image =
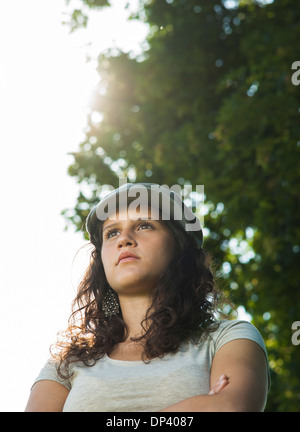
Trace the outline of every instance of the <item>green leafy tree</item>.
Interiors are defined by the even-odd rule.
[[[76,30],[80,28],[86,27],[88,22],[88,10],[91,9],[95,9],[101,7],[108,6],[110,5],[109,1],[105,0],[81,0],[83,4],[81,9],[74,9],[72,12],[70,16],[70,20],[68,21],[64,21],[63,24],[67,24],[70,28],[70,32],[74,32]],[[66,3],[68,6],[71,2],[71,0],[66,0]]]
[[[292,345],[292,323],[300,319],[300,297],[298,285],[298,266],[300,249],[298,167],[300,146],[299,135],[300,88],[292,84],[292,63],[300,59],[300,3],[290,0],[277,0],[263,7],[262,2],[244,1],[232,9],[226,8],[221,0],[149,0],[140,2],[140,10],[136,18],[145,20],[150,25],[149,48],[141,58],[133,59],[125,53],[99,56],[99,90],[94,99],[88,121],[89,129],[69,169],[69,174],[76,177],[81,188],[75,209],[64,210],[66,217],[80,229],[90,209],[99,199],[99,186],[106,184],[118,187],[118,176],[125,176],[134,181],[148,181],[169,184],[204,184],[208,213],[205,217],[206,236],[205,245],[214,257],[219,282],[237,305],[243,305],[264,337],[268,349],[272,376],[272,384],[267,407],[268,411],[299,411],[300,383],[298,371],[300,360],[300,347]],[[101,113],[101,122],[94,113]]]

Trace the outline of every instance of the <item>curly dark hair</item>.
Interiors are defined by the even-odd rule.
[[[175,353],[183,342],[190,340],[199,341],[203,335],[215,330],[217,326],[215,313],[219,305],[225,301],[223,295],[215,286],[215,282],[210,263],[210,255],[203,249],[198,249],[194,238],[188,235],[178,223],[172,221],[163,221],[174,236],[175,242],[175,250],[174,255],[153,294],[153,300],[141,324],[144,331],[143,336],[132,340],[143,342],[144,349],[143,360],[150,361],[154,358],[161,357],[168,353]],[[93,366],[97,360],[111,353],[117,345],[125,340],[128,335],[128,329],[123,319],[121,308],[117,315],[106,317],[103,312],[101,303],[105,295],[110,288],[106,278],[101,258],[102,236],[102,224],[99,223],[99,235],[92,237],[91,243],[94,247],[91,253],[90,264],[79,286],[77,295],[72,303],[72,313],[69,319],[67,330],[60,333],[56,344],[51,346],[51,354],[58,363],[58,372],[61,378],[67,378],[71,376],[68,370],[71,363],[81,361],[87,366]]]

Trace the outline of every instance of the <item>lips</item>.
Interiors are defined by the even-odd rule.
[[[138,257],[134,254],[130,252],[125,252],[120,254],[118,260],[118,264],[122,261],[130,261],[134,259],[139,259],[139,257]]]

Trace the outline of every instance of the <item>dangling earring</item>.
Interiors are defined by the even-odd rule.
[[[113,291],[111,287],[109,287],[109,289],[105,295],[102,301],[102,310],[104,314],[105,317],[108,317],[116,315],[119,313],[119,304],[117,300],[115,292]]]

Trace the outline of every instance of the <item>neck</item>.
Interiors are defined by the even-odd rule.
[[[128,328],[129,332],[127,339],[128,341],[132,337],[139,337],[143,335],[144,331],[140,323],[145,319],[146,312],[151,304],[151,299],[147,296],[148,297],[140,296],[125,296],[119,295],[119,299],[123,318]]]

